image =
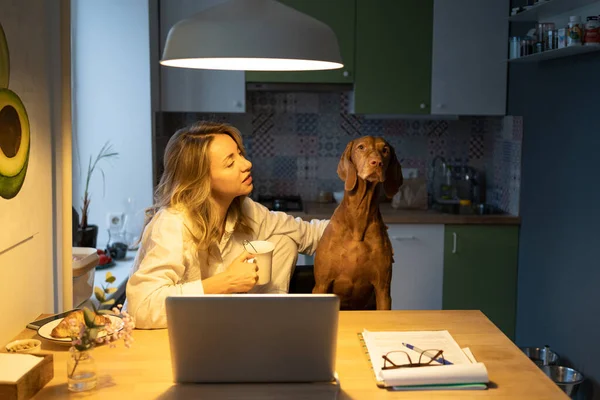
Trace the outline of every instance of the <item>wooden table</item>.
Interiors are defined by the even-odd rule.
[[[341,387],[337,398],[343,399],[435,398],[440,399],[499,398],[512,399],[542,399],[567,398],[565,394],[494,325],[480,311],[348,311],[340,313],[336,368],[339,375]],[[34,399],[54,399],[67,397],[96,399],[128,399],[235,398],[334,398],[329,388],[322,384],[235,385],[174,385],[172,381],[171,364],[167,330],[134,331],[135,341],[132,348],[127,349],[119,342],[116,349],[101,345],[94,350],[99,376],[98,388],[81,394],[68,393],[66,379],[67,348],[42,340],[42,349],[54,353],[54,379],[36,395]],[[373,330],[448,330],[461,347],[470,347],[475,357],[486,365],[491,383],[487,391],[451,391],[395,392],[377,388],[370,364],[356,335],[364,329]],[[17,338],[38,337],[33,330],[24,330]]]

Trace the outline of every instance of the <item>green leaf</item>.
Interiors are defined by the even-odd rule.
[[[99,309],[98,314],[105,315],[114,315],[113,311],[108,309],[102,309],[104,310],[100,310]]]
[[[115,299],[110,299],[102,303],[102,306],[111,306],[115,304]]]
[[[96,286],[95,288],[94,286],[94,294],[97,300],[102,303],[103,302],[106,300],[104,293],[104,290],[101,288]]]
[[[95,327],[89,329],[89,337],[92,341],[96,339],[99,331],[99,329]]]
[[[87,307],[83,309],[84,313],[84,317],[85,323],[87,327],[93,327],[94,325],[94,323],[95,313],[88,308]]]
[[[108,276],[106,277],[105,282],[111,284],[115,282],[116,281],[116,277],[115,277],[111,275],[110,277]],[[111,273],[107,273],[107,275],[109,274]]]
[[[115,293],[118,289],[115,287],[111,287],[113,288],[108,288],[104,289],[104,291],[106,294],[110,294]]]

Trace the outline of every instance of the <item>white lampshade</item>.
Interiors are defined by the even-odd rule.
[[[331,28],[322,22],[274,0],[230,0],[220,5],[214,6],[177,23],[170,29],[160,63],[167,66],[204,69],[262,71],[292,71],[337,69],[343,66],[338,44],[335,34]]]

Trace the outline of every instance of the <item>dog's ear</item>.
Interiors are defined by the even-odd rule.
[[[392,198],[398,191],[403,182],[403,179],[401,167],[394,150],[392,146],[389,146],[391,154],[390,155],[390,161],[389,161],[385,176],[385,180],[383,184],[385,195],[386,193],[387,198]]]
[[[337,172],[338,176],[345,182],[345,191],[352,191],[355,187],[357,183],[357,171],[351,159],[352,150],[353,146],[353,141],[351,141],[347,144],[346,148],[341,157],[338,165]]]

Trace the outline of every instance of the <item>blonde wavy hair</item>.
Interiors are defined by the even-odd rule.
[[[186,220],[191,226],[190,233],[198,250],[206,250],[220,239],[222,221],[218,221],[216,205],[211,196],[209,147],[215,135],[222,134],[230,136],[236,143],[245,158],[246,154],[239,130],[229,124],[206,121],[200,121],[192,125],[178,130],[169,140],[166,147],[164,157],[164,171],[155,192],[153,205],[146,210],[144,229],[161,208],[173,208],[186,213]],[[242,213],[242,204],[247,196],[239,196],[234,199],[229,208],[228,214],[236,218],[237,222],[235,230],[244,233],[252,233],[247,217]]]

